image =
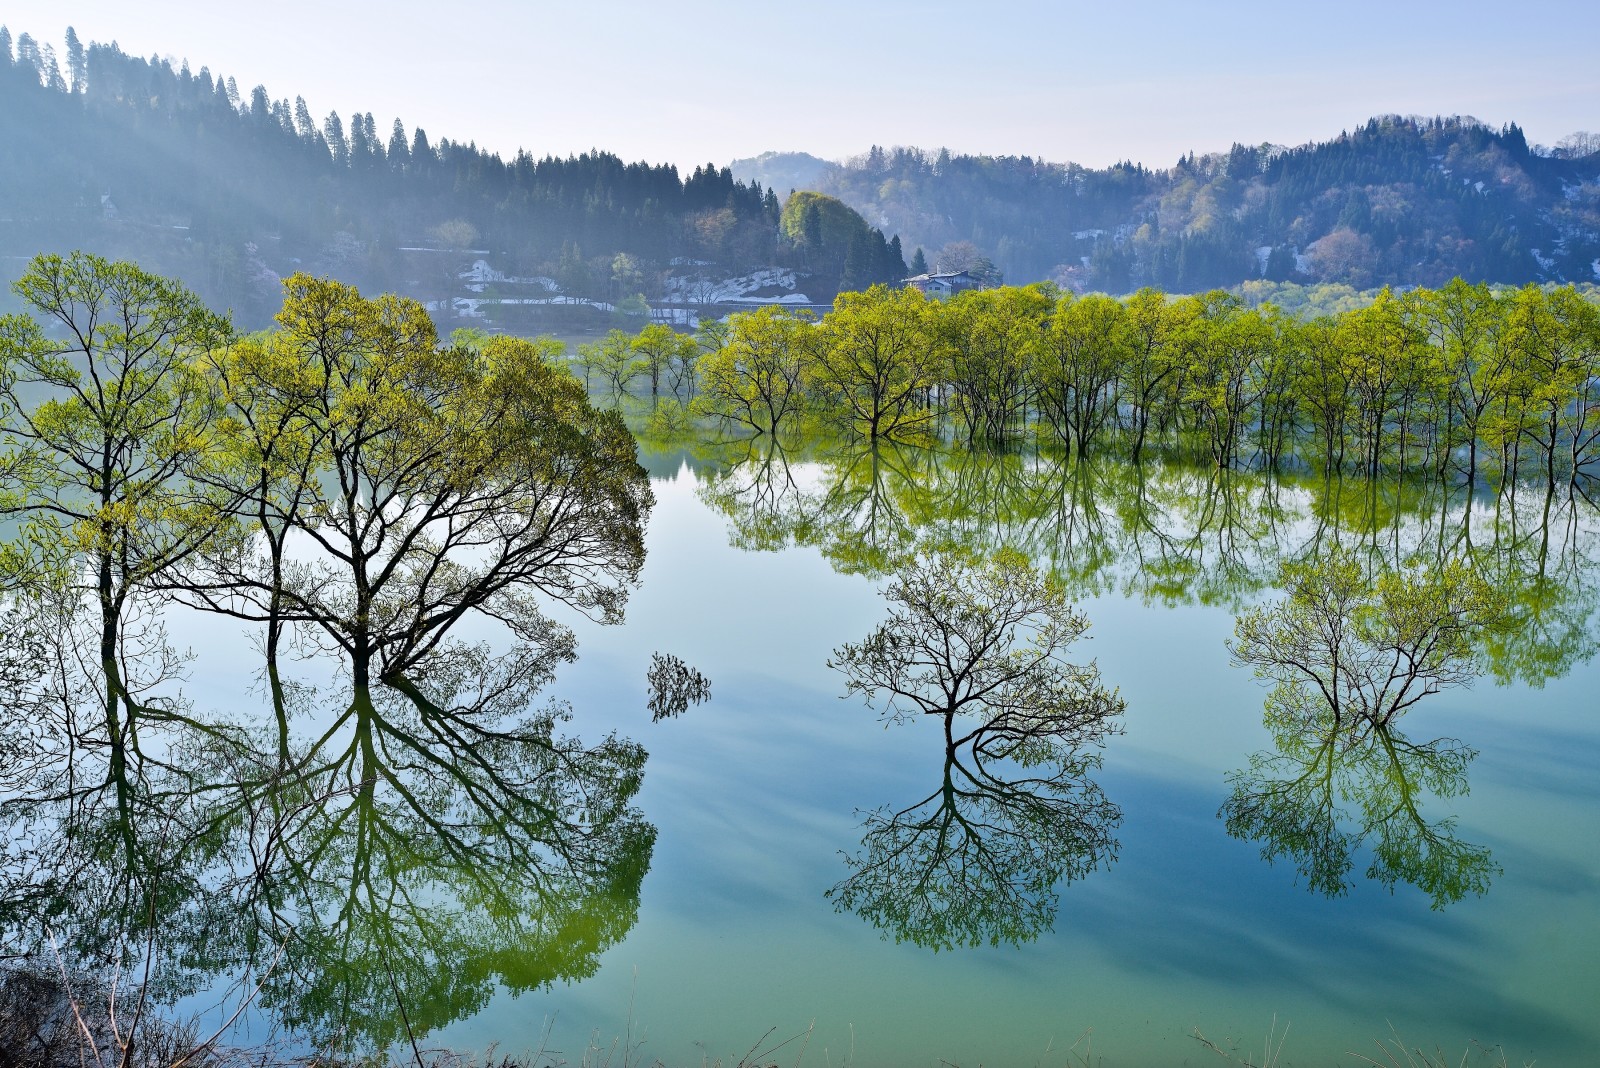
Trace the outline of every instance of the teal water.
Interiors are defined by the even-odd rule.
[[[635,1064],[766,1063],[816,1065],[1154,1066],[1223,1063],[1196,1036],[1258,1064],[1270,1034],[1281,1065],[1388,1063],[1379,1040],[1443,1050],[1452,1065],[1476,1043],[1492,1051],[1466,1063],[1588,1064],[1600,1053],[1600,722],[1596,718],[1600,511],[1583,498],[1533,485],[1473,496],[1423,485],[1342,483],[1164,465],[1079,464],[1028,453],[812,450],[785,454],[736,444],[697,450],[644,449],[656,493],[643,580],[620,627],[575,617],[579,660],[561,667],[550,693],[572,705],[570,731],[592,745],[612,732],[649,750],[636,807],[655,832],[653,849],[619,848],[582,871],[649,859],[635,898],[627,878],[591,898],[557,878],[507,891],[528,912],[510,917],[480,903],[459,861],[437,866],[422,817],[453,811],[461,796],[436,782],[411,805],[389,801],[349,812],[395,823],[372,837],[304,818],[326,848],[303,851],[314,888],[281,908],[301,939],[235,1040],[270,1037],[280,1010],[312,1023],[349,1022],[406,1053],[390,992],[402,988],[423,1049],[545,1051],[541,1063]],[[919,804],[944,785],[947,751],[936,721],[888,724],[827,665],[839,645],[862,640],[887,613],[881,592],[898,561],[926,545],[1017,549],[1060,574],[1093,627],[1070,654],[1120,690],[1127,711],[1078,785],[1115,805],[1114,846],[1073,865],[1060,823],[1029,817],[1025,797],[983,794],[981,846],[1035,846],[1079,876],[1044,889],[1042,914],[1008,914],[982,880],[996,872],[1025,881],[1037,863],[888,882],[877,900],[937,920],[971,902],[975,937],[932,949],[925,928],[875,924],[827,895],[849,876],[869,819]],[[1384,738],[1391,748],[1335,746],[1327,788],[1293,796],[1280,777],[1324,752],[1319,740],[1276,737],[1262,720],[1267,688],[1231,661],[1227,644],[1239,612],[1275,598],[1279,563],[1324,557],[1337,545],[1375,567],[1467,561],[1509,599],[1514,625],[1479,639],[1480,680],[1425,697]],[[183,691],[197,709],[249,708],[258,655],[235,628],[172,611],[172,637],[195,654]],[[161,931],[189,967],[239,973],[235,936],[266,908],[243,887],[204,895]],[[712,699],[673,720],[650,722],[644,676],[655,650],[677,655],[712,679]],[[1220,813],[1236,783],[1293,800],[1281,820],[1232,833]],[[322,656],[295,665],[339,709],[341,679]],[[330,714],[308,709],[295,730],[314,739]],[[180,1003],[185,1010],[215,1004],[216,984]],[[540,905],[577,910],[547,924]],[[465,637],[504,640],[476,624]],[[319,799],[336,816],[344,796]]]
[[[1600,1055],[1600,725],[1595,716],[1594,509],[1548,507],[1542,487],[1519,492],[1516,500],[1373,500],[1358,486],[1333,505],[1323,489],[1239,476],[1221,487],[1208,472],[1150,469],[1145,492],[1122,493],[1133,472],[1112,467],[1091,491],[1027,458],[964,473],[897,456],[902,472],[852,480],[861,458],[732,464],[647,455],[657,479],[646,575],[623,628],[581,630],[581,658],[558,682],[584,733],[615,727],[651,750],[640,806],[660,831],[635,925],[586,980],[492,1002],[433,1037],[440,1044],[516,1052],[545,1045],[575,1060],[586,1044],[642,1041],[641,1054],[675,1064],[725,1059],[796,1036],[773,1060],[867,1065],[991,1065],[1219,1063],[1193,1034],[1259,1058],[1268,1032],[1287,1033],[1279,1064],[1355,1064],[1347,1050],[1381,1059],[1379,1039],[1444,1050],[1453,1064],[1474,1043],[1503,1047],[1511,1063],[1583,1064]],[[930,951],[836,909],[823,894],[847,875],[841,853],[857,849],[863,811],[912,804],[939,786],[944,748],[934,723],[885,726],[825,665],[835,646],[862,638],[884,614],[874,552],[931,537],[1022,545],[1069,572],[1094,626],[1079,650],[1126,699],[1125,735],[1109,738],[1096,782],[1122,810],[1116,859],[1059,890],[1054,925],[1029,942]],[[1486,654],[1511,681],[1443,691],[1421,702],[1402,722],[1414,742],[1451,738],[1474,750],[1464,797],[1416,796],[1430,828],[1454,819],[1453,838],[1492,853],[1488,892],[1442,904],[1403,878],[1390,887],[1366,875],[1372,843],[1358,848],[1342,895],[1316,893],[1291,859],[1263,862],[1261,842],[1230,838],[1219,815],[1230,774],[1273,743],[1262,721],[1263,686],[1230,662],[1225,642],[1241,607],[1272,595],[1274,565],[1337,540],[1398,556],[1456,545],[1517,590],[1525,617],[1507,647]],[[673,722],[649,723],[640,681],[651,649],[672,651],[713,678],[713,700]]]

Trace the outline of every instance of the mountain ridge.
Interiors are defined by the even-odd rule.
[[[107,44],[68,45],[65,74],[49,46],[0,30],[0,227],[0,273],[15,274],[33,253],[85,248],[176,277],[247,325],[265,325],[279,302],[278,279],[301,269],[424,299],[444,318],[497,316],[508,330],[560,317],[595,326],[621,310],[723,291],[722,282],[772,268],[796,279],[790,301],[828,302],[835,290],[895,279],[925,250],[929,267],[982,264],[984,277],[1120,293],[1148,285],[1179,293],[1258,282],[1437,285],[1451,277],[1508,284],[1600,280],[1600,137],[1541,151],[1513,125],[1496,130],[1470,119],[1377,118],[1332,140],[1294,147],[1241,145],[1155,169],[1128,162],[1097,169],[1036,159],[879,147],[837,164],[803,152],[775,153],[682,174],[672,165],[629,162],[599,149],[562,159],[521,149],[511,159],[395,121],[385,136],[371,112],[314,120],[306,105],[158,58],[140,59]],[[812,233],[779,199],[789,190],[821,193],[841,202]]]

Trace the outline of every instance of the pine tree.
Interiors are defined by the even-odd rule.
[[[915,251],[909,267],[909,275],[913,277],[928,274],[928,266],[923,249],[919,246]]]
[[[881,276],[881,280],[888,282],[898,282],[907,276],[907,271],[900,237],[897,233],[887,244],[887,256]]]
[[[71,91],[75,94],[85,94],[87,86],[87,67],[85,51],[72,26],[66,28],[65,40],[67,55],[68,70],[71,80]],[[9,41],[7,41],[7,52],[9,52]]]
[[[404,170],[409,162],[409,154],[405,130],[401,120],[397,117],[394,121],[387,151],[390,170],[399,171]]]
[[[329,147],[335,166],[342,169],[350,163],[350,149],[346,138],[342,121],[337,111],[331,111],[324,122],[323,133]]]

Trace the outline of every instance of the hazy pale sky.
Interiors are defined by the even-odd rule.
[[[482,0],[469,4],[281,0],[245,5],[216,0],[3,0],[0,23],[61,49],[68,24],[84,42],[116,40],[130,54],[160,55],[235,78],[243,93],[262,83],[274,99],[304,96],[314,116],[372,111],[382,131],[394,121],[509,154],[520,148],[561,155],[596,147],[633,159],[692,166],[783,149],[842,159],[874,143],[1041,157],[1099,166],[1124,158],[1163,168],[1187,151],[1225,150],[1233,141],[1294,144],[1328,138],[1379,113],[1471,114],[1491,124],[1518,122],[1533,142],[1551,144],[1574,130],[1600,130],[1600,4],[1589,0],[1295,3],[1155,0],[1124,5],[994,0],[800,0],[792,3]]]

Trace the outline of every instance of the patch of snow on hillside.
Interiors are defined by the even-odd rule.
[[[1075,240],[1081,241],[1086,240],[1097,240],[1106,234],[1106,231],[1102,229],[1088,229],[1074,232],[1073,236]]]
[[[1591,265],[1592,272],[1597,282],[1600,282],[1600,258],[1596,258]]]
[[[1265,275],[1272,250],[1271,245],[1255,248],[1255,254],[1258,265],[1258,273]]]
[[[1297,247],[1293,251],[1296,273],[1307,275],[1312,273],[1311,265],[1308,258]]]
[[[797,279],[794,270],[773,267],[761,269],[739,277],[718,280],[707,276],[676,276],[666,279],[664,294],[666,300],[675,303],[708,304],[745,303],[756,304],[809,304],[809,299],[804,293],[796,292]]]
[[[553,279],[543,276],[511,276],[491,267],[486,260],[479,258],[470,267],[457,276],[470,284],[467,286],[477,292],[482,292],[485,285],[495,283],[533,285],[553,293],[559,291],[559,287]]]
[[[555,305],[588,306],[604,312],[614,311],[615,307],[611,303],[570,296],[557,296],[549,298],[507,298],[503,299],[465,298],[453,298],[449,303],[454,313],[461,318],[486,318],[484,306],[517,305]]]
[[[1555,265],[1555,260],[1551,257],[1544,256],[1540,249],[1535,248],[1530,250],[1532,257],[1542,271],[1550,271]]]

